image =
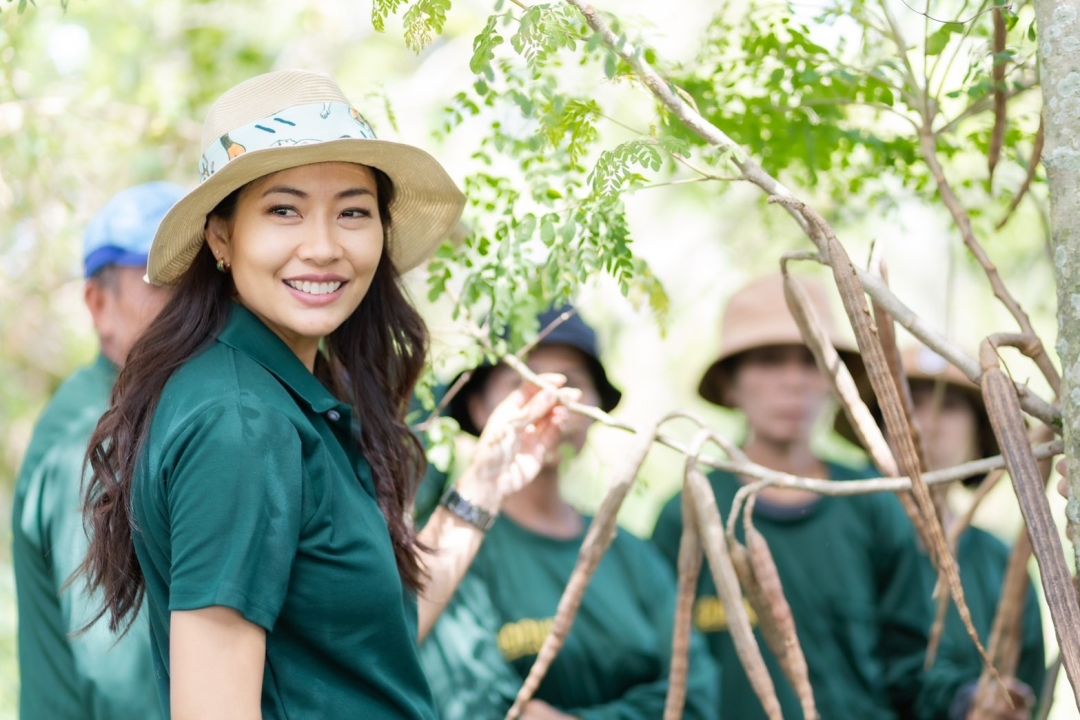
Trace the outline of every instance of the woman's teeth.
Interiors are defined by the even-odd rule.
[[[285,283],[292,288],[304,293],[314,295],[324,295],[332,293],[338,290],[344,283],[339,281],[331,282],[320,282],[296,281],[286,280]]]

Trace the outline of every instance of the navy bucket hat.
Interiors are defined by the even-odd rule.
[[[583,355],[600,399],[599,407],[606,412],[614,409],[621,399],[621,393],[609,380],[599,357],[599,346],[596,332],[575,312],[567,319],[554,328],[537,343],[535,347],[563,346],[575,349]],[[483,387],[495,365],[486,364],[473,369],[471,376],[447,406],[447,415],[455,419],[463,430],[477,437],[481,430],[474,425],[468,409],[469,398]],[[538,316],[539,328],[543,330],[563,314],[574,309],[570,305],[546,311]]]

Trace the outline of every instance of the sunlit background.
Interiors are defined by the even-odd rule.
[[[256,73],[293,66],[333,74],[383,138],[404,140],[432,150],[459,181],[467,173],[478,130],[468,125],[437,141],[445,105],[474,79],[468,67],[472,41],[493,5],[479,0],[456,0],[444,36],[418,56],[406,49],[394,20],[383,34],[373,32],[368,2],[266,3],[250,1],[146,0],[72,0],[65,12],[57,0],[39,0],[19,15],[14,2],[0,0],[0,513],[0,717],[15,717],[18,681],[14,636],[16,621],[10,555],[10,493],[38,413],[63,378],[95,355],[95,342],[82,298],[80,242],[83,226],[111,195],[132,184],[159,179],[195,184],[201,120],[209,103],[223,90]],[[626,395],[616,415],[632,423],[643,422],[659,409],[687,408],[737,439],[743,430],[737,420],[695,397],[696,382],[716,351],[720,309],[728,296],[750,277],[776,269],[779,253],[809,246],[789,219],[750,188],[683,185],[638,191],[628,199],[637,252],[664,283],[671,300],[670,320],[662,327],[640,303],[623,297],[611,281],[600,278],[581,293],[582,314],[600,329],[609,373]],[[989,331],[1013,328],[1010,317],[995,303],[984,278],[963,252],[945,209],[899,191],[895,207],[836,207],[838,229],[857,262],[864,262],[873,243],[884,253],[897,294],[934,324],[970,349]],[[1037,187],[1034,200],[1008,228],[988,242],[990,251],[1045,339],[1055,338],[1053,277],[1045,252],[1047,233],[1035,208],[1046,193]],[[659,55],[687,61],[716,3],[694,0],[673,3],[623,0],[604,3],[646,33]],[[678,489],[681,462],[677,454],[655,449],[622,516],[628,529],[647,536],[661,504]],[[566,492],[586,512],[598,504],[608,473],[625,448],[626,434],[597,426],[585,454],[575,461]],[[468,340],[442,305],[425,308],[435,341],[434,362],[444,377],[461,368],[455,349]],[[1009,541],[1016,536],[1019,514],[1005,483],[980,512],[976,522]],[[831,457],[859,462],[859,452],[823,429],[819,447]],[[612,91],[604,78],[584,74],[566,79],[601,93]],[[1012,368],[1017,379],[1044,388],[1033,367],[1017,361]],[[1062,673],[1055,718],[1073,717]],[[422,270],[410,279],[421,302],[425,294]],[[625,122],[634,121],[633,91],[619,90],[627,96]],[[846,31],[840,23],[822,30],[823,42]],[[1051,498],[1056,516],[1063,517],[1063,500]],[[1048,630],[1048,654],[1056,647]]]

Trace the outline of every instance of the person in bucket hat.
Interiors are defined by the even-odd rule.
[[[113,197],[88,224],[83,241],[84,299],[100,343],[98,359],[69,377],[51,400],[37,424],[15,485],[12,519],[12,552],[18,608],[18,653],[21,681],[19,704],[21,718],[147,720],[159,717],[146,619],[141,614],[126,635],[118,637],[101,622],[78,634],[102,599],[86,592],[81,584],[65,587],[87,550],[79,497],[83,479],[83,462],[92,430],[106,409],[116,376],[132,345],[164,303],[168,293],[142,282],[152,238],[163,215],[185,192],[175,185],[158,181],[130,188]]]
[[[401,288],[400,275],[430,256],[461,215],[464,198],[439,164],[419,148],[379,140],[332,79],[307,71],[281,71],[253,77],[226,92],[211,107],[204,127],[200,183],[165,216],[149,254],[148,282],[175,287],[171,301],[131,350],[112,400],[90,443],[86,515],[93,539],[83,569],[114,629],[123,628],[145,599],[162,714],[182,718],[432,718],[436,715],[415,647],[470,562],[506,486],[531,480],[522,470],[559,428],[555,392],[524,388],[504,403],[491,437],[480,442],[480,460],[457,481],[457,503],[439,509],[418,538],[407,512],[425,461],[419,443],[404,422],[404,412],[425,359],[427,328]]]
[[[456,597],[420,652],[441,716],[446,720],[502,717],[507,712],[550,630],[558,603],[574,568],[591,519],[579,513],[560,496],[561,455],[552,449],[535,481],[508,498]],[[643,720],[662,717],[668,688],[675,600],[675,577],[650,545],[620,529],[591,583],[564,651],[557,658],[523,716],[549,719],[614,717]],[[534,371],[560,374],[581,393],[581,402],[612,411],[622,396],[610,381],[600,360],[596,334],[569,306],[541,313],[537,323],[546,330],[525,360]],[[466,432],[476,434],[486,427],[492,411],[521,381],[518,373],[505,365],[477,367],[446,409]],[[694,636],[685,718],[714,718],[715,670],[700,637]],[[583,450],[590,421],[577,414],[563,426],[560,444],[574,454]]]
[[[894,496],[826,497],[789,489],[771,488],[759,494],[751,520],[772,551],[807,664],[817,710],[822,718],[893,718],[910,716],[917,700],[930,611],[930,590],[923,572],[914,530]],[[778,275],[757,279],[731,296],[721,320],[720,355],[703,376],[699,390],[705,399],[741,412],[748,427],[741,446],[751,460],[766,467],[796,475],[844,481],[874,474],[870,468],[854,469],[818,458],[810,445],[814,429],[828,399],[829,385],[804,343],[784,299],[782,278]],[[701,574],[693,616],[723,674],[719,677],[722,719],[752,720],[766,716],[738,659],[728,629],[727,614],[708,573]],[[652,538],[672,567],[676,567],[683,524],[681,497],[674,498],[662,509]],[[799,698],[756,626],[757,620],[751,611],[751,618],[785,718],[803,718]],[[841,354],[851,362],[854,348],[838,336],[824,288],[800,279]],[[747,479],[715,470],[708,476],[722,517],[729,515],[735,495]]]
[[[1000,453],[978,387],[957,368],[929,348],[914,345],[904,349],[900,358],[911,392],[915,420],[926,454],[927,470],[937,470]],[[920,699],[920,715],[926,718],[968,718],[983,663],[954,606],[949,609],[937,659],[927,673]],[[1010,548],[993,534],[972,525],[960,537],[955,550],[966,600],[982,642],[988,643],[1010,558]],[[1009,679],[1013,706],[1008,706],[1003,695],[994,695],[999,706],[990,710],[994,718],[1030,718],[1046,674],[1044,642],[1039,605],[1034,585],[1030,582],[1022,623],[1022,643],[1015,678]],[[943,495],[938,502],[947,531],[958,521]],[[856,443],[850,424],[837,421],[837,431]],[[931,583],[936,582],[936,572],[927,556],[923,567]],[[985,479],[985,475],[963,481],[962,486],[976,489]],[[880,409],[872,397],[867,398],[870,410],[881,425]],[[951,486],[935,486],[932,491],[944,495]]]

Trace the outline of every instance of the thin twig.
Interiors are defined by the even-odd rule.
[[[975,235],[969,215],[962,206],[946,176],[937,156],[937,142],[934,134],[926,124],[920,133],[920,144],[924,160],[930,169],[942,198],[961,234],[964,243],[984,270],[994,294],[1016,320],[1022,332],[1038,338],[1029,316],[1005,285],[996,267]],[[1033,359],[1057,396],[1060,392],[1061,379],[1040,339],[1038,345],[1039,350]]]
[[[1045,139],[1045,130],[1041,114],[1040,121],[1033,146],[1032,153],[1023,182],[1013,198],[1003,217],[995,226],[995,230],[1001,230],[1009,221],[1032,185],[1041,162]]]

